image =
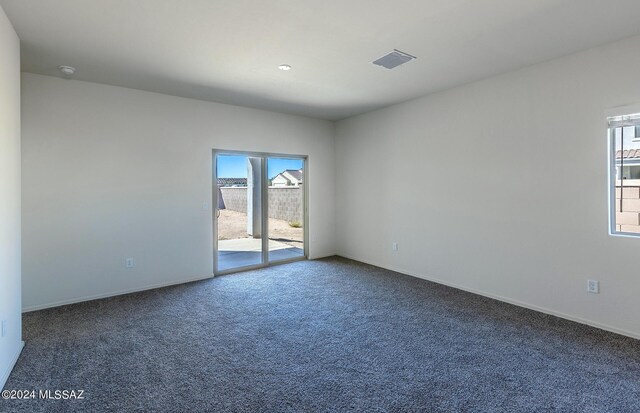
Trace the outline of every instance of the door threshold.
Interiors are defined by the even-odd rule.
[[[304,257],[299,257],[276,261],[265,264],[261,264],[236,268],[231,269],[214,273],[214,276],[217,276],[233,274],[243,272],[260,269],[296,262],[301,261],[308,260],[308,258],[303,256]]]

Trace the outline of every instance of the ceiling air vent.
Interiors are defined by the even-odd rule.
[[[405,63],[412,60],[416,59],[416,57],[400,51],[395,48],[393,51],[383,56],[372,62],[372,63],[383,67],[388,69],[392,69]]]

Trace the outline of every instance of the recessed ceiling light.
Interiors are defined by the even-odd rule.
[[[58,68],[63,76],[66,77],[70,77],[74,74],[76,70],[74,67],[62,65],[63,66],[59,66]]]
[[[278,69],[285,71],[287,71],[291,70],[291,66],[286,64],[283,64],[278,66]]]

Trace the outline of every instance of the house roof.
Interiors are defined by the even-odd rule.
[[[217,178],[217,185],[220,186],[246,186],[247,184],[247,178]]]
[[[284,173],[282,174],[287,173],[294,178],[300,182],[302,182],[303,178],[302,170],[292,170],[288,169],[283,172]]]
[[[640,149],[627,149],[629,150],[624,150],[623,157],[624,155],[624,159],[640,159]],[[620,159],[621,157],[621,150],[617,150],[616,153],[616,159]]]

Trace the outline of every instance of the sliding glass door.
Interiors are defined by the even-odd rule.
[[[271,262],[295,258],[304,257],[304,187],[304,160],[296,158],[270,157],[266,160],[269,179],[267,208],[268,216],[268,260]]]
[[[218,154],[216,161],[216,188],[217,200],[213,203],[218,207],[214,209],[217,226],[217,253],[218,271],[222,272],[239,268],[255,266],[263,263],[262,231],[261,220],[262,213],[261,178],[263,158],[237,154]]]
[[[264,266],[274,263],[286,262],[306,258],[306,184],[305,180],[306,158],[302,156],[277,155],[213,150],[213,184],[214,273],[219,274]]]

